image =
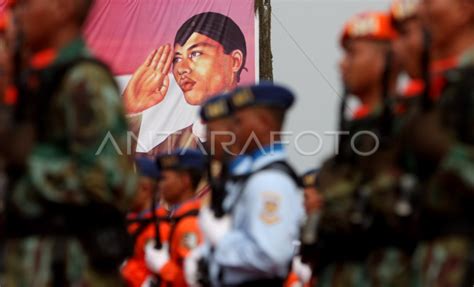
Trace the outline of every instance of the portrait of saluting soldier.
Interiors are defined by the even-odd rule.
[[[187,20],[177,31],[173,46],[166,44],[151,52],[145,61],[134,73],[124,92],[124,102],[128,114],[138,114],[149,108],[161,103],[166,96],[170,85],[170,73],[172,73],[175,80],[182,91],[186,102],[190,105],[197,106],[210,97],[224,91],[229,91],[237,87],[240,81],[240,76],[245,67],[247,52],[245,36],[237,24],[228,16],[213,12],[204,12],[196,15]],[[193,142],[192,135],[198,133],[194,124],[169,136],[167,140],[151,151],[152,155],[165,149],[170,150]]]

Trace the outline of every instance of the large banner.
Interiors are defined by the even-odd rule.
[[[239,85],[254,83],[258,77],[258,31],[255,18],[254,0],[97,0],[85,28],[85,37],[93,52],[101,59],[110,65],[120,84],[126,111],[133,131],[137,137],[136,151],[140,153],[154,154],[168,151],[178,147],[193,146],[205,140],[205,129],[198,116],[199,106],[206,99],[218,93],[232,89]]]

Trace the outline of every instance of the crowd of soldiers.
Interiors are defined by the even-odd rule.
[[[0,168],[1,286],[37,286],[287,286],[461,287],[474,285],[474,216],[469,202],[474,202],[474,0],[393,0],[389,10],[360,13],[348,20],[342,30],[340,42],[343,54],[340,66],[344,89],[340,110],[338,151],[322,165],[299,176],[290,165],[280,134],[288,111],[296,99],[289,89],[269,82],[243,87],[214,96],[201,106],[200,116],[207,129],[207,141],[198,149],[184,148],[149,157],[134,158],[127,150],[127,125],[118,88],[108,67],[91,55],[81,37],[81,30],[93,0],[9,0],[9,8],[0,21]],[[347,102],[352,95],[360,100],[360,106],[348,116]]]

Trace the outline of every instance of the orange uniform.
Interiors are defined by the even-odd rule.
[[[190,251],[198,246],[202,241],[202,236],[199,229],[198,218],[198,214],[201,204],[199,199],[193,199],[182,204],[176,209],[170,217],[169,228],[169,245],[170,259],[164,266],[159,274],[164,286],[171,286],[178,287],[187,286],[184,275],[184,260]]]
[[[151,240],[155,239],[155,226],[151,221],[151,214],[149,213],[139,217],[144,221],[137,220],[137,222],[130,224],[128,229],[129,233],[133,235],[136,234],[135,240],[134,253],[132,257],[128,259],[122,268],[121,273],[124,280],[129,287],[141,287],[148,277],[153,275],[147,268],[144,257],[145,255],[145,245]],[[166,242],[169,237],[169,225],[167,219],[168,211],[164,208],[160,207],[155,211],[159,220],[160,237],[162,242]],[[138,219],[138,215],[133,215],[129,216],[130,220]],[[142,230],[143,223],[145,226]]]

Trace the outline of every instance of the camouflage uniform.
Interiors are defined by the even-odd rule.
[[[417,235],[415,231],[415,215],[413,211],[413,203],[416,184],[412,177],[403,173],[397,160],[400,145],[397,139],[400,132],[400,127],[409,113],[397,114],[393,111],[388,134],[382,137],[383,143],[378,151],[369,158],[369,165],[373,172],[366,185],[370,192],[370,209],[373,218],[371,233],[373,244],[367,260],[367,266],[371,284],[373,287],[409,286],[412,279],[411,264],[411,257],[416,243]],[[413,103],[405,103],[405,98],[401,104],[398,99],[390,101],[392,111],[401,106],[405,109],[413,108]]]
[[[473,216],[472,209],[474,185],[474,98],[472,94],[474,74],[474,48],[468,51],[461,59],[457,67],[446,71],[443,76],[445,84],[434,110],[437,116],[433,121],[437,121],[443,128],[451,143],[449,150],[442,158],[429,178],[425,181],[426,189],[421,198],[421,211],[422,241],[417,247],[413,262],[415,277],[414,286],[472,286],[474,282],[474,251]]]
[[[341,124],[341,130],[349,130],[349,136],[341,139],[339,155],[324,164],[319,177],[324,203],[318,230],[319,276],[319,286],[370,286],[372,282],[371,271],[367,262],[369,254],[375,243],[375,239],[373,234],[374,216],[370,204],[370,196],[372,192],[371,181],[374,175],[378,171],[376,164],[383,163],[381,159],[392,155],[384,153],[382,157],[377,157],[378,161],[374,161],[374,156],[369,156],[381,143],[376,140],[387,133],[383,129],[385,117],[385,110],[383,102],[388,96],[391,78],[389,47],[395,35],[387,14],[378,12],[359,13],[349,20],[344,27],[341,42],[342,46],[347,52],[340,67],[351,66],[346,58],[356,57],[350,53],[351,45],[350,40],[355,41],[362,39],[386,43],[387,49],[379,52],[385,53],[385,70],[380,75],[380,79],[371,78],[373,87],[380,84],[382,89],[377,96],[375,105],[369,102],[355,113],[354,120],[346,124],[344,119]],[[354,65],[346,70],[348,74],[345,85],[348,90],[355,89],[358,82],[349,76],[357,67],[363,73],[363,66]],[[351,91],[364,102],[364,91]],[[343,104],[340,111],[344,113],[345,108]]]
[[[373,228],[373,235],[374,245],[367,260],[371,285],[377,287],[410,286],[413,278],[411,262],[413,253],[418,237],[416,226],[417,221],[416,198],[419,189],[419,185],[414,175],[404,172],[403,167],[412,163],[412,157],[399,157],[402,152],[401,137],[402,128],[419,106],[424,90],[423,79],[411,79],[402,95],[391,97],[386,104],[389,112],[389,120],[384,122],[386,133],[384,143],[371,160],[371,166],[374,171],[373,175],[368,184],[371,190],[370,204],[374,219]],[[422,37],[414,31],[407,34],[403,28],[409,25],[418,25],[418,0],[393,0],[390,8],[391,22],[392,26],[400,32],[398,41],[401,46],[407,45],[406,38]],[[412,62],[420,60],[428,55],[412,48],[410,56]],[[425,76],[416,74],[412,69],[405,70],[410,76],[417,77]],[[409,67],[403,64],[404,56],[400,58],[403,68]],[[399,50],[395,49],[394,53],[398,56]],[[418,32],[422,32],[421,25]]]
[[[378,109],[368,116],[350,123],[350,136],[360,131],[370,131],[377,135],[380,145],[376,153],[369,156],[359,156],[352,154],[344,159],[344,164],[331,170],[325,169],[324,173],[332,173],[329,184],[327,174],[321,176],[324,186],[325,200],[325,208],[321,222],[320,233],[337,233],[342,236],[338,246],[333,246],[328,257],[334,257],[334,253],[343,254],[342,258],[327,267],[321,274],[319,286],[368,286],[381,287],[398,286],[402,287],[409,286],[412,280],[411,263],[411,256],[416,243],[415,216],[404,205],[411,207],[413,189],[417,187],[416,183],[408,182],[411,186],[405,186],[406,176],[402,173],[397,161],[400,145],[396,138],[400,133],[401,126],[415,106],[416,99],[395,99],[389,98],[385,104],[389,110]],[[360,150],[372,150],[371,141],[362,137],[354,144]],[[404,194],[401,185],[405,188],[410,188],[410,194]],[[395,115],[396,110],[404,110],[405,113]],[[337,242],[337,238],[329,238],[325,240]],[[355,257],[350,257],[351,252]],[[324,249],[326,244],[322,242]],[[384,119],[388,116],[389,120]]]
[[[40,126],[32,119],[35,135],[31,144],[31,152],[26,156],[23,168],[12,187],[8,200],[7,229],[9,236],[6,246],[6,263],[5,286],[57,286],[58,282],[64,286],[121,286],[117,267],[111,272],[103,272],[92,266],[96,261],[91,255],[91,246],[85,247],[83,242],[75,236],[74,231],[58,234],[53,228],[51,232],[43,230],[63,220],[65,216],[51,217],[51,205],[66,212],[70,209],[87,207],[94,203],[109,206],[121,212],[127,210],[127,203],[132,198],[136,182],[131,162],[126,155],[127,124],[122,109],[121,98],[111,75],[107,69],[96,63],[84,61],[77,63],[56,79],[58,86],[38,116],[45,121]],[[54,60],[48,64],[28,70],[25,75],[29,80],[28,90],[42,85],[34,79],[48,79],[54,69],[64,64],[91,57],[82,39],[76,39],[58,52]],[[77,222],[86,229],[93,226],[96,219],[85,213],[78,216]],[[41,227],[29,225],[17,226],[19,222],[37,222]],[[34,102],[32,98],[28,98],[29,104]]]
[[[318,228],[318,234],[319,256],[317,264],[320,269],[318,273],[318,286],[340,287],[345,286],[369,286],[368,271],[365,263],[370,247],[369,221],[371,220],[364,206],[368,203],[365,198],[360,197],[364,191],[360,189],[364,182],[361,158],[352,152],[349,141],[341,141],[341,154],[325,163],[319,175],[320,190],[324,200],[324,204]],[[351,137],[359,131],[370,130],[374,123],[375,116],[371,115],[361,119],[354,120],[349,123],[349,129]]]

